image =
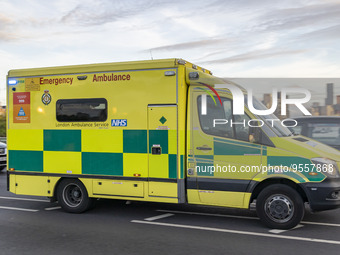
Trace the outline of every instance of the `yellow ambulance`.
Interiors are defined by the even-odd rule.
[[[181,59],[158,60],[10,70],[7,77],[8,190],[16,194],[50,197],[52,201],[57,201],[67,212],[80,213],[90,208],[95,200],[100,198],[175,203],[184,203],[249,209],[251,204],[255,204],[258,215],[267,226],[274,228],[292,228],[300,222],[304,214],[304,204],[308,203],[311,209],[317,211],[340,207],[340,152],[309,138],[294,135],[278,121],[271,123],[265,120],[276,116],[255,116],[245,104],[244,114],[233,114],[233,95],[231,90],[220,88],[216,84],[237,85],[213,76],[211,72]],[[251,125],[228,125],[232,123],[252,123]],[[258,109],[262,103],[256,102]],[[258,127],[253,123],[263,123]]]

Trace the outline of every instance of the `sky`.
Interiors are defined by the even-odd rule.
[[[256,77],[279,78],[297,77],[310,78],[329,78],[340,77],[340,0],[287,0],[283,1],[263,0],[159,0],[52,0],[48,1],[38,0],[0,0],[0,103],[5,104],[6,73],[12,69],[96,63],[169,58],[182,58],[212,71],[214,75],[221,77],[238,77],[243,78]],[[335,88],[340,88],[340,84],[335,84]]]

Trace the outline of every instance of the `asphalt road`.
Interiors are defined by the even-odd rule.
[[[295,229],[287,231],[281,231],[269,229],[263,226],[258,219],[255,212],[249,211],[195,206],[137,202],[132,202],[109,200],[99,200],[94,209],[82,214],[71,214],[63,212],[57,203],[50,203],[45,197],[37,197],[17,196],[6,191],[6,174],[1,171],[0,176],[0,255],[13,254],[17,255],[24,254],[130,254],[187,254],[239,254],[340,254],[340,209],[312,214],[307,212],[301,225]]]

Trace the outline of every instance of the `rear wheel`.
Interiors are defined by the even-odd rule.
[[[61,206],[65,211],[73,213],[81,213],[91,208],[93,204],[94,200],[88,197],[88,194],[86,189],[82,182],[77,179],[64,179],[59,183],[57,190],[57,195],[58,201]]]
[[[274,184],[276,185],[271,185],[262,190],[257,199],[256,206],[257,213],[261,221],[266,225],[271,228],[284,229],[289,229],[294,227],[299,224],[302,219],[304,215],[304,204],[302,199],[299,193],[295,190],[289,186],[281,184]]]

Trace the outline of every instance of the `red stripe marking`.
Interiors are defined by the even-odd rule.
[[[219,95],[215,89],[209,85],[201,82],[198,82],[201,84],[207,87],[212,91],[214,92],[214,93],[218,98],[221,105],[222,106],[223,106],[222,103],[221,99]]]

